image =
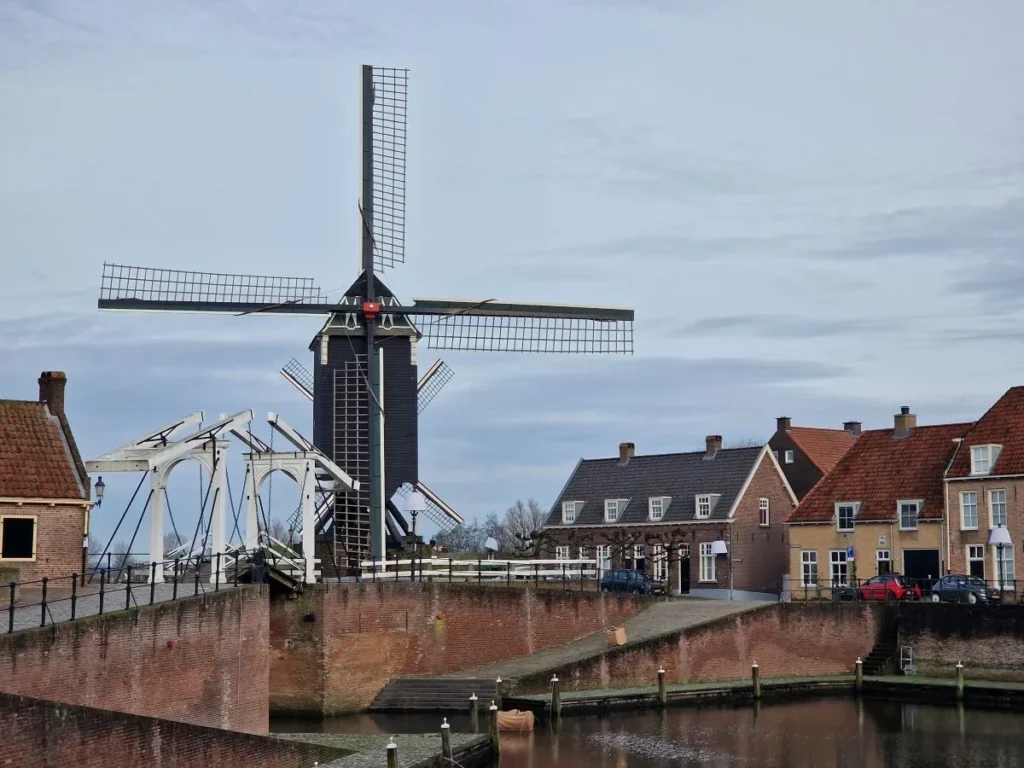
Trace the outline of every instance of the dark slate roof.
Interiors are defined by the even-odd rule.
[[[671,498],[661,523],[689,521],[695,518],[695,497],[700,494],[720,494],[711,511],[710,517],[700,519],[713,521],[726,519],[746,479],[754,467],[764,447],[721,449],[712,459],[706,459],[704,451],[681,453],[633,456],[624,465],[616,458],[581,460],[550,512],[546,526],[562,525],[562,501],[584,501],[583,509],[578,511],[573,526],[641,524],[648,522],[648,498],[654,496],[666,496]],[[604,523],[604,499],[629,499],[616,523]]]

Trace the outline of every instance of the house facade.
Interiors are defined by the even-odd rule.
[[[63,372],[49,371],[39,377],[39,401],[0,400],[0,567],[12,580],[23,581],[60,577],[82,572],[89,524],[90,483],[64,411],[66,376]]]
[[[1017,550],[1024,546],[1024,386],[1009,389],[963,436],[946,476],[947,529],[944,545],[950,572],[972,574],[998,584],[1003,588],[1014,589],[1021,572]],[[994,530],[1005,528],[1009,542],[1001,547],[992,542]]]
[[[794,599],[830,594],[833,588],[851,585],[876,575],[893,572],[916,578],[934,579],[946,572],[949,560],[944,554],[945,476],[961,440],[972,424],[920,425],[908,406],[895,415],[893,429],[865,430],[836,464],[807,494],[789,518],[789,570],[786,593]]]
[[[845,422],[842,429],[830,429],[792,426],[790,417],[777,417],[776,431],[768,442],[798,500],[802,500],[824,475],[828,473],[853,445],[862,432],[861,422],[853,421]]]
[[[638,568],[666,581],[671,592],[708,597],[760,598],[777,597],[787,565],[786,529],[784,523],[797,501],[769,447],[723,449],[720,435],[708,435],[704,451],[636,456],[634,443],[621,443],[618,457],[580,460],[553,506],[540,536],[547,556],[560,559],[597,558],[600,571],[618,567]]]

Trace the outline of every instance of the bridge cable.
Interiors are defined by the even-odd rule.
[[[100,566],[118,532],[119,528],[138,494],[149,472],[143,472],[138,484],[108,541],[98,559],[97,563],[89,577],[89,584],[94,576],[100,570]]]

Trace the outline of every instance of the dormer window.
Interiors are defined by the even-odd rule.
[[[649,500],[649,519],[656,522],[662,520],[669,502],[669,497],[651,497]]]
[[[989,445],[973,446],[971,449],[971,475],[985,475],[989,474],[998,457],[1002,446],[990,444]]]
[[[922,504],[922,500],[898,500],[897,504],[899,516],[899,526],[901,530],[916,530],[918,527],[918,520],[920,515]]]
[[[582,501],[564,501],[562,504],[562,524],[571,524],[575,522],[577,512],[582,506]]]
[[[854,529],[854,521],[861,502],[838,502],[836,505],[836,511],[837,529],[841,532],[852,532]]]
[[[705,518],[710,517],[712,496],[708,494],[696,496],[696,517],[701,518]]]
[[[605,499],[605,513],[604,518],[606,523],[613,523],[617,521],[625,505],[625,500],[621,499]]]

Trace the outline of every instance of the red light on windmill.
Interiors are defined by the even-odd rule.
[[[362,306],[363,312],[366,319],[371,320],[375,318],[380,312],[381,306],[379,302],[364,302]]]

